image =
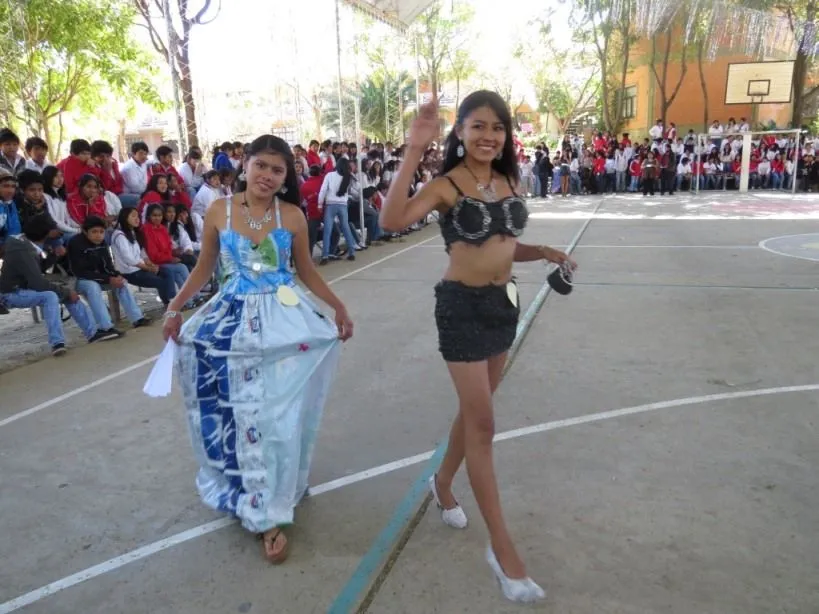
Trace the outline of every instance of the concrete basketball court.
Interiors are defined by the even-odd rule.
[[[532,576],[547,587],[547,601],[524,609],[556,613],[751,613],[819,611],[819,416],[818,322],[819,198],[809,195],[712,193],[694,197],[619,196],[533,201],[525,241],[571,247],[580,267],[571,296],[549,295],[535,318],[496,397],[497,432],[496,463],[506,516]],[[305,613],[353,611],[368,590],[386,559],[392,565],[369,593],[367,612],[390,613],[516,612],[522,608],[505,602],[482,556],[487,534],[463,473],[455,488],[472,524],[461,532],[446,528],[432,505],[407,532],[401,513],[415,513],[423,499],[408,497],[452,420],[457,402],[438,353],[432,315],[433,287],[447,264],[441,241],[434,226],[397,244],[363,252],[355,263],[340,263],[321,269],[350,307],[357,336],[346,345],[314,461],[312,494],[298,510],[290,560],[278,568],[263,563],[258,540],[202,506],[193,487],[195,469],[178,391],[166,399],[148,399],[140,390],[162,345],[157,326],[107,344],[75,347],[64,360],[47,359],[0,375],[0,613]],[[525,310],[542,287],[547,269],[537,263],[516,266]]]

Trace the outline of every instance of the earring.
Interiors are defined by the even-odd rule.
[[[501,151],[496,155],[495,159],[498,161],[499,161],[502,159],[503,155],[503,151]]]
[[[240,181],[246,181],[246,173],[243,171],[239,174],[238,179]]]
[[[279,192],[281,194],[286,194],[287,192],[287,187],[283,185]]]
[[[456,150],[457,157],[462,158],[464,157],[465,152],[464,147],[462,141],[458,146]]]

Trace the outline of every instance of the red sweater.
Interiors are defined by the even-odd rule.
[[[155,226],[150,223],[141,225],[141,230],[144,242],[144,249],[148,257],[151,262],[158,265],[165,264],[171,264],[173,259],[172,241],[169,233],[167,229],[164,225]]]
[[[66,206],[70,217],[81,226],[89,216],[96,216],[104,219],[106,216],[106,204],[103,196],[101,195],[89,205],[77,191],[69,195]]]
[[[771,163],[771,173],[784,173],[784,162],[781,160],[772,160]]]
[[[598,157],[593,160],[593,171],[595,175],[600,174],[605,174],[605,166],[606,162],[605,158]]]
[[[107,191],[113,192],[114,194],[119,195],[123,193],[123,180],[118,167],[118,163],[116,160],[112,160],[112,166],[110,171],[100,168],[95,168],[96,173],[100,179],[103,188]]]
[[[304,182],[300,188],[300,196],[302,201],[306,202],[306,206],[307,216],[309,220],[323,220],[323,211],[318,202],[318,197],[323,183],[323,179],[320,175],[319,177],[310,177]]]
[[[308,149],[306,153],[306,159],[308,167],[313,166],[321,166],[321,159],[318,153],[312,151]],[[304,170],[310,170],[309,169]]]
[[[157,163],[149,167],[148,172],[148,182],[154,174],[174,175],[178,180],[180,188],[184,189],[185,183],[183,179],[174,166],[164,167],[161,164]]]
[[[642,173],[642,166],[640,160],[633,160],[630,165],[630,175],[633,177],[640,177]]]
[[[84,174],[92,174],[100,178],[100,169],[82,162],[78,157],[71,155],[58,163],[57,166],[63,173],[64,177],[64,188],[66,193],[70,194],[78,189],[79,181]]]
[[[171,196],[169,191],[166,198],[158,192],[152,190],[143,195],[138,205],[138,209],[140,217],[143,218],[143,213],[146,207],[151,204],[159,204],[164,206],[172,202],[167,199]]]

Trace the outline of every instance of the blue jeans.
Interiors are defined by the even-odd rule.
[[[9,308],[21,308],[42,307],[44,319],[47,330],[49,343],[53,347],[58,344],[64,344],[65,340],[60,311],[60,299],[57,294],[51,291],[40,292],[26,289],[21,289],[14,292],[1,295]],[[66,308],[87,339],[91,339],[98,329],[94,324],[90,314],[84,303],[78,300],[74,303],[65,303]]]
[[[173,278],[169,272],[160,269],[159,273],[155,274],[142,270],[123,275],[130,284],[144,288],[151,288],[156,289],[162,302],[166,305],[176,296],[176,285]]]
[[[330,240],[334,221],[338,218],[347,246],[349,255],[354,255],[356,242],[349,226],[348,207],[345,202],[344,204],[326,204],[324,210],[324,228],[323,235],[322,256],[323,260],[329,256]]]
[[[163,264],[159,265],[160,270],[160,274],[169,275],[178,289],[181,289],[188,277],[189,273],[188,269],[183,263],[176,263],[172,264]]]
[[[113,328],[113,323],[104,299],[102,287],[96,281],[84,279],[77,279],[77,292],[85,298],[88,304],[99,329],[106,330]],[[143,314],[127,285],[121,288],[112,288],[117,297],[128,320],[133,324],[142,318]]]

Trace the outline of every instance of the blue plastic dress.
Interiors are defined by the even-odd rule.
[[[323,410],[340,355],[340,343],[335,323],[324,316],[295,282],[289,267],[293,236],[282,226],[278,200],[275,202],[276,226],[258,247],[231,227],[231,201],[227,203],[227,228],[220,233],[220,259],[224,280],[218,293],[181,328],[178,364],[194,452],[200,467],[195,483],[206,506],[238,517],[245,528],[256,533],[293,522],[293,510],[306,491],[311,460]]]

